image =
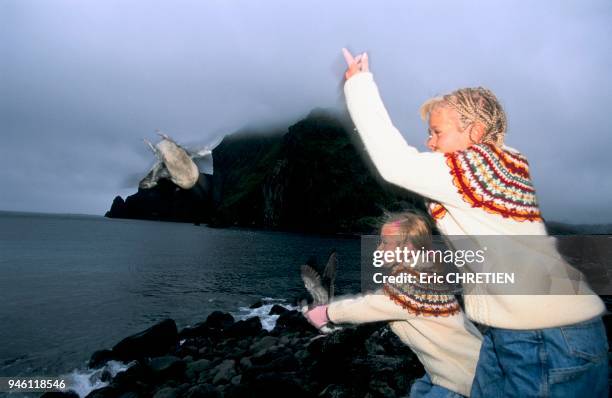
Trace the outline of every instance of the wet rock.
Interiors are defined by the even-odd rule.
[[[241,384],[236,385],[230,384],[224,392],[224,398],[252,398],[253,396],[252,392],[249,387]]]
[[[282,373],[275,372],[257,375],[254,380],[247,384],[247,385],[252,397],[259,398],[279,396],[280,397],[303,398],[314,396],[314,395],[305,390],[297,374],[292,372]]]
[[[206,325],[211,328],[224,330],[231,326],[235,322],[234,317],[230,314],[225,312],[217,311],[213,311],[207,318],[205,322]]]
[[[254,309],[259,308],[263,306],[263,302],[260,300],[256,302],[250,306],[249,307],[250,309]]]
[[[93,353],[88,363],[89,368],[95,369],[100,367],[110,360],[114,359],[113,352],[110,350],[104,349],[106,350],[100,350]]]
[[[121,391],[116,388],[116,387],[111,386],[107,386],[102,388],[94,390],[87,395],[86,398],[118,398],[121,392]]]
[[[43,394],[42,394],[40,398],[79,398],[79,395],[75,392],[71,390],[64,392],[47,392]]]
[[[183,395],[183,398],[222,398],[220,391],[213,386],[209,384],[199,384],[192,387]]]
[[[112,352],[114,358],[123,361],[127,361],[149,357],[162,356],[177,347],[178,343],[178,333],[175,321],[168,319],[159,323],[144,331],[126,338],[113,347]]]
[[[273,360],[283,354],[287,353],[288,349],[275,346],[271,346],[273,347],[266,348],[259,351],[250,357],[251,361],[256,365],[267,363]]]
[[[244,370],[244,369],[248,369],[252,367],[253,365],[249,357],[244,357],[242,358],[241,358],[239,363],[241,368]]]
[[[300,360],[301,361],[305,360],[308,356],[308,352],[305,350],[298,350],[295,355],[296,359]]]
[[[235,364],[235,360],[225,360],[212,371],[215,375],[213,378],[213,384],[227,383],[236,375]]]
[[[226,332],[227,336],[234,337],[242,337],[253,336],[259,334],[262,330],[262,325],[259,317],[253,317],[248,319],[239,321],[235,323],[228,328]]]
[[[113,379],[112,384],[126,391],[134,387],[140,387],[152,383],[154,378],[154,373],[147,365],[141,362],[138,362],[124,371],[118,373]]]
[[[170,387],[166,387],[157,391],[153,397],[154,398],[176,398],[178,395],[178,390],[175,388]]]
[[[163,379],[180,377],[183,373],[186,366],[186,362],[177,357],[173,356],[163,356],[161,357],[152,358],[149,362],[149,366],[156,376]]]
[[[278,338],[271,336],[264,336],[253,343],[250,347],[250,351],[253,352],[257,352],[261,350],[266,349],[270,347],[275,345],[278,341]]]
[[[324,398],[350,398],[356,396],[353,390],[349,387],[344,385],[336,384],[330,384],[323,389],[319,394],[319,397]]]
[[[278,333],[289,332],[296,332],[309,331],[319,333],[304,317],[299,311],[288,311],[281,314],[277,320],[275,325],[274,332]]]
[[[211,367],[211,361],[207,359],[201,359],[191,363],[187,365],[187,368],[185,372],[186,376],[189,380],[198,380],[200,373],[201,373],[207,370]]]
[[[282,314],[291,311],[286,308],[280,305],[276,304],[274,305],[273,305],[269,312],[269,315],[280,315]]]
[[[120,394],[118,398],[140,398],[141,395],[135,392],[126,392],[124,393]]]
[[[274,372],[276,371],[281,372],[292,371],[297,370],[300,366],[298,361],[293,355],[289,354],[283,354],[285,355],[276,356],[272,358],[266,358],[270,360],[260,362],[259,364],[249,369],[249,372]]]
[[[101,381],[106,383],[111,381],[112,377],[112,375],[110,371],[106,370],[102,372],[102,373],[100,376],[100,381]]]
[[[369,382],[369,388],[372,398],[392,398],[396,396],[395,390],[392,389],[385,381],[376,379]]]
[[[423,373],[422,367],[410,349],[393,334],[384,323],[345,328],[324,336],[311,327],[300,312],[287,310],[280,314],[274,333],[269,333],[262,329],[260,320],[256,317],[236,322],[226,312],[213,312],[206,321],[196,325],[180,347],[163,354],[140,360],[134,365],[114,377],[107,389],[98,389],[92,397],[117,398],[124,394],[131,394],[140,398],[146,397],[167,398],[180,397],[195,398],[200,397],[239,398],[288,396],[292,398],[309,397],[390,397],[407,395],[411,381]],[[102,352],[91,357],[106,359],[108,352]]]

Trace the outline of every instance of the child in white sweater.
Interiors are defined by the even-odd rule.
[[[421,116],[430,124],[427,145],[432,152],[420,152],[408,143],[391,122],[369,68],[367,53],[355,58],[344,49],[348,67],[344,89],[349,112],[367,152],[383,179],[426,197],[438,230],[450,240],[458,236],[464,237],[449,244],[456,250],[458,245],[468,241],[476,249],[489,249],[486,262],[465,267],[472,272],[487,271],[513,273],[517,280],[516,288],[498,284],[463,284],[465,309],[469,319],[487,326],[471,393],[472,397],[543,396],[577,396],[603,397],[608,395],[607,366],[607,339],[601,316],[606,311],[603,302],[590,288],[581,274],[563,260],[556,249],[554,238],[548,236],[532,182],[526,157],[515,149],[505,145],[506,114],[492,91],[481,87],[460,89],[428,101],[421,107]],[[491,244],[498,246],[492,251]]]
[[[356,324],[369,322],[388,321],[391,330],[416,353],[427,373],[413,384],[410,397],[450,397],[469,396],[481,344],[481,335],[477,329],[465,316],[450,286],[439,285],[434,287],[429,285],[404,283],[387,283],[379,290],[373,293],[350,298],[338,299],[327,305],[315,307],[304,315],[316,327],[321,328],[331,321],[335,324],[344,323]],[[405,247],[409,250],[415,248],[431,248],[431,232],[427,221],[422,217],[412,213],[404,213],[390,217],[381,230],[381,244],[377,249],[387,251]],[[439,266],[434,264],[418,263],[412,266],[402,263],[389,263],[386,267],[392,267],[391,274],[399,274],[405,272],[415,274],[439,270]]]

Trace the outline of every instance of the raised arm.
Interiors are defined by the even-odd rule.
[[[360,70],[351,69],[350,65],[346,75],[347,79],[344,88],[348,110],[368,153],[382,178],[389,182],[439,202],[447,204],[464,205],[454,185],[444,154],[435,152],[420,152],[414,147],[409,145],[401,134],[393,124],[385,108],[376,85],[367,65],[367,56],[365,56],[365,67]],[[360,64],[364,60],[363,55]]]

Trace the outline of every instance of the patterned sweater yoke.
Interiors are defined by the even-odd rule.
[[[492,214],[500,215],[505,218],[511,218],[517,221],[542,221],[534,188],[531,181],[527,159],[518,152],[513,152],[505,148],[499,148],[492,144],[475,144],[465,150],[444,154],[448,166],[453,179],[453,183],[463,200],[472,206],[480,208]]]

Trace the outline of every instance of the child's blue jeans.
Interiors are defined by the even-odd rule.
[[[485,332],[471,393],[472,398],[520,397],[608,397],[608,345],[605,329],[602,321],[599,317],[592,320],[561,327],[531,330],[514,330],[490,328]]]
[[[410,392],[409,398],[464,398],[464,396],[447,389],[441,386],[432,384],[431,380],[427,373],[424,376],[414,382],[411,387]]]

